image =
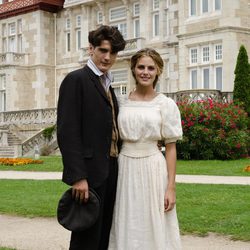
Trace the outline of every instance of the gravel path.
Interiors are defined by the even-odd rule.
[[[0,246],[5,246],[14,248],[18,250],[67,250],[70,236],[71,233],[58,224],[55,218],[27,218],[12,216],[0,215]],[[225,237],[218,236],[214,234],[211,234],[207,237],[199,237],[186,235],[182,237],[183,250],[250,250],[250,242],[232,241]]]

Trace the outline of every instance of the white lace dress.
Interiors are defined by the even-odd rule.
[[[110,237],[109,250],[164,250],[181,249],[178,221],[175,208],[171,212],[164,213],[164,198],[167,182],[167,172],[166,161],[163,155],[159,150],[157,146],[157,141],[162,139],[168,142],[174,142],[182,137],[182,132],[180,114],[177,106],[173,100],[159,93],[152,101],[132,101],[127,98],[120,101],[120,109],[118,119],[118,124],[120,135],[123,140],[123,145],[118,160],[119,171],[116,201],[114,210],[112,227]]]

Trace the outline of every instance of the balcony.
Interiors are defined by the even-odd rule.
[[[87,4],[92,4],[98,2],[98,0],[93,1],[95,0],[65,0],[64,4],[64,8],[70,7],[78,5]]]
[[[0,5],[0,19],[2,19],[20,14],[21,14],[37,10],[42,10],[50,12],[56,12],[62,8],[64,0],[15,0],[10,2],[4,3]]]
[[[28,54],[12,52],[7,52],[5,53],[1,53],[0,56],[0,67],[10,65],[27,65],[28,63]]]

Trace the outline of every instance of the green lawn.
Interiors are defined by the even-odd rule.
[[[56,215],[57,202],[62,194],[68,187],[68,186],[60,181],[51,181],[29,180],[0,180],[0,213],[13,214],[22,216],[35,217],[39,216],[44,217],[52,217]]]
[[[244,172],[243,170],[246,166],[250,165],[250,159],[241,159],[239,160],[230,160],[226,161],[214,160],[190,160],[186,161],[180,160],[177,161],[177,174],[190,174],[214,175],[237,176],[250,176],[250,172]],[[61,156],[48,156],[40,158],[45,162],[42,164],[31,164],[20,166],[8,166],[0,165],[0,170],[33,171],[62,171],[62,161]]]
[[[193,234],[204,235],[211,232],[228,235],[235,239],[246,240],[250,241],[250,216],[249,203],[250,197],[249,186],[235,185],[215,185],[193,184],[181,184],[177,183],[177,209],[181,232],[184,234]],[[19,180],[0,180],[0,213],[5,214],[9,214],[32,217],[51,217],[56,216],[56,210],[58,201],[62,193],[67,189],[66,185],[59,181],[41,181]]]
[[[189,174],[200,175],[200,174],[204,175],[233,176],[250,176],[250,172],[245,172],[243,171],[246,166],[250,165],[250,159],[240,159],[238,160],[229,160],[225,161],[219,160],[193,160],[188,161],[178,160],[177,163],[177,174]]]
[[[16,250],[12,248],[3,247],[0,247],[0,250]]]
[[[209,232],[213,232],[230,236],[236,240],[245,240],[250,241],[250,211],[249,207],[250,195],[250,186],[234,185],[216,185],[212,184],[208,185],[198,184],[177,184],[177,209],[181,232],[186,233],[192,233],[194,234],[205,235]]]

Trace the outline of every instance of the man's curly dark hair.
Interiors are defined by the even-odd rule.
[[[100,46],[103,40],[108,40],[111,44],[112,53],[116,53],[125,49],[126,42],[117,27],[113,26],[102,25],[97,29],[89,32],[88,39],[90,44],[91,44],[95,47]]]

